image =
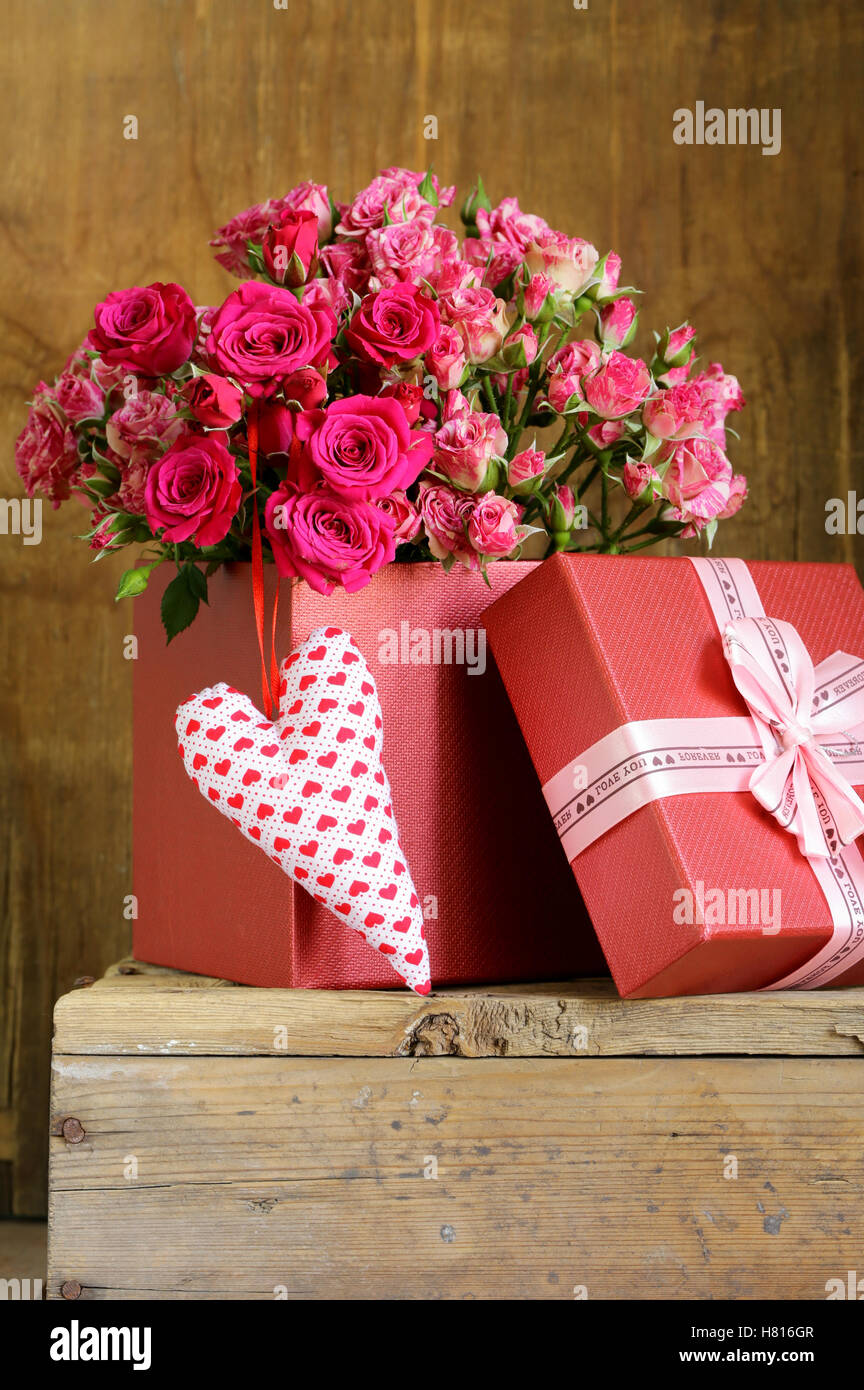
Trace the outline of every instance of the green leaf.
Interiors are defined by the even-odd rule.
[[[183,566],[164,592],[161,604],[161,617],[169,643],[192,623],[198,612],[200,595],[192,590],[192,582],[189,578],[189,570],[195,567],[187,565]]]
[[[190,591],[199,601],[208,602],[208,588],[205,573],[194,564],[188,563],[184,567]]]
[[[439,207],[439,200],[432,177],[432,168],[428,168],[422,181],[418,186],[418,194],[434,207]]]
[[[142,593],[146,590],[150,574],[159,562],[127,570],[121,577],[115,597],[115,601],[128,597],[135,597]]]

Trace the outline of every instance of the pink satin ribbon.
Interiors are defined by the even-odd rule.
[[[793,625],[766,617],[756,588],[743,560],[692,559],[723,640],[724,654],[749,714],[737,717],[632,721],[596,743],[544,784],[543,791],[569,861],[638,808],[666,796],[749,790],[786,831],[794,834],[826,897],[834,925],[831,940],[805,965],[766,988],[811,988],[827,983],[864,957],[864,861],[853,842],[864,830],[864,806],[852,783],[864,784],[864,660],[839,651],[816,667]]]

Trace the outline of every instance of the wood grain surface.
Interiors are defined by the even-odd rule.
[[[749,402],[733,457],[751,478],[751,499],[739,518],[721,529],[720,552],[762,558],[860,561],[863,540],[825,534],[825,501],[864,484],[854,413],[862,393],[860,116],[858,97],[864,30],[860,5],[756,0],[591,0],[584,11],[563,0],[475,0],[469,8],[452,0],[289,0],[284,11],[263,0],[3,0],[0,62],[2,335],[0,493],[18,495],[11,453],[35,381],[55,374],[88,326],[92,305],[111,289],[158,279],[179,279],[199,302],[220,301],[232,283],[210,260],[206,242],[216,226],[241,208],[311,176],[346,197],[384,164],[434,165],[442,177],[465,186],[481,169],[493,198],[517,192],[523,206],[624,256],[625,278],[645,291],[643,332],[694,317],[706,355],[739,375]],[[96,975],[129,946],[122,899],[130,889],[130,672],[121,641],[132,625],[128,607],[110,602],[121,562],[90,567],[80,541],[84,513],[73,504],[45,517],[40,546],[0,533],[3,897],[0,938],[0,1210],[37,1214],[45,1205],[44,1135],[51,1004],[79,975]],[[782,151],[772,158],[751,147],[677,146],[672,139],[673,111],[697,103],[782,109]],[[424,141],[424,118],[437,116],[438,140]],[[127,115],[138,118],[138,140],[122,138]]]
[[[72,1138],[52,1137],[48,1298],[59,1298],[62,1285],[81,1286],[80,1299],[574,1299],[824,1299],[827,1280],[859,1267],[864,1170],[859,1143],[864,1114],[858,1059],[541,1059],[213,1057],[59,1057],[55,1059],[53,1121],[78,1119]]]
[[[864,989],[621,1000],[609,979],[560,983],[440,989],[424,1000],[406,991],[342,991],[257,989],[126,960],[111,968],[104,979],[61,997],[55,1008],[54,1055],[150,1056],[357,1056],[564,1057],[709,1055],[864,1056]]]

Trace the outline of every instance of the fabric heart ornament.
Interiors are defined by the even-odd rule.
[[[268,721],[246,695],[223,683],[204,690],[179,706],[175,720],[179,749],[187,772],[202,794],[295,881],[386,957],[402,982],[424,995],[432,988],[421,906],[398,837],[388,780],[381,761],[383,719],[373,675],[349,633],[336,627],[318,628],[281,666],[278,719]]]

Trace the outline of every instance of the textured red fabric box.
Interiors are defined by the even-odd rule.
[[[577,856],[571,864],[620,993],[640,997],[753,989],[765,986],[808,960],[831,936],[831,918],[822,890],[792,836],[781,829],[748,792],[671,796],[637,810]],[[628,721],[667,718],[702,718],[748,714],[724,658],[716,623],[694,567],[684,558],[561,555],[549,559],[485,614],[490,641],[542,785],[597,741]],[[768,616],[794,623],[816,664],[839,649],[859,656],[864,650],[864,593],[852,567],[838,565],[754,563],[748,565]],[[721,890],[753,888],[779,890],[783,925],[774,936],[747,922],[712,927],[673,921],[674,892],[699,883]],[[833,983],[864,983],[864,966],[858,964]]]
[[[406,631],[480,630],[490,592],[477,576],[423,564],[390,566],[359,594],[319,597],[304,584],[281,586],[277,651],[281,658],[320,624],[342,626],[352,633],[375,674],[385,722],[384,755],[403,847],[424,905],[434,984],[572,977],[604,970],[602,956],[554,833],[526,748],[489,652],[485,674],[470,674],[467,665],[380,661],[385,632],[392,658]],[[134,674],[134,885],[138,914],[134,927],[134,954],[140,959],[256,985],[334,988],[390,988],[398,982],[381,957],[313,900],[204,801],[183,770],[173,726],[176,707],[193,692],[223,679],[261,703],[260,664],[252,614],[250,565],[238,565],[219,572],[210,580],[210,601],[190,628],[166,647],[158,606],[168,573],[135,603],[138,653]],[[501,594],[535,568],[527,562],[491,566],[492,594]],[[274,571],[266,567],[271,600]]]

